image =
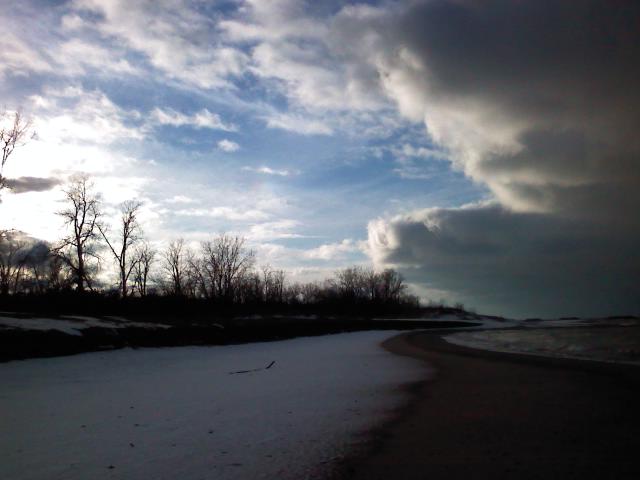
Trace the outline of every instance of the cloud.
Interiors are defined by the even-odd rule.
[[[211,112],[205,108],[191,115],[187,115],[168,108],[166,109],[156,108],[151,112],[150,117],[152,122],[159,125],[182,126],[190,126],[199,129],[203,128],[217,130],[227,131],[229,132],[238,130],[235,125],[223,122],[219,115]]]
[[[128,139],[142,140],[146,134],[140,124],[140,116],[138,111],[124,109],[117,105],[101,90],[86,90],[78,86],[69,86],[64,88],[45,88],[41,94],[31,96],[30,101],[36,113],[34,121],[38,138],[45,142],[107,144]]]
[[[352,265],[368,265],[368,258],[363,254],[362,242],[351,239],[345,239],[339,242],[322,244],[314,248],[304,248],[287,246],[269,241],[252,241],[251,248],[255,250],[260,264],[268,264],[275,268],[285,269],[290,280],[294,282],[300,281],[305,282],[324,280],[333,275],[337,269],[343,268],[345,264]]]
[[[52,71],[52,66],[50,60],[37,50],[28,44],[20,37],[3,26],[3,31],[0,37],[0,79],[9,74],[16,76],[26,76],[32,72],[42,73]]]
[[[240,149],[240,145],[237,143],[227,139],[224,139],[217,142],[217,147],[221,150],[229,153],[234,152]]]
[[[39,177],[32,177],[26,176],[12,179],[6,179],[7,186],[16,194],[28,192],[40,192],[50,190],[60,184],[60,179],[52,177],[45,178]]]
[[[297,114],[277,113],[264,118],[268,127],[285,130],[305,135],[331,135],[334,131],[328,124],[320,120],[314,119],[307,116]]]
[[[268,213],[258,209],[253,209],[241,210],[236,208],[224,206],[219,207],[203,208],[196,208],[184,209],[175,211],[175,215],[199,217],[208,217],[217,218],[235,221],[260,221],[269,218],[269,214]]]
[[[178,203],[182,204],[195,202],[195,200],[187,196],[181,195],[176,195],[165,201],[167,202],[165,203],[174,203],[174,204]]]
[[[252,47],[249,67],[252,73],[270,84],[273,88],[287,97],[295,105],[309,109],[335,110],[340,111],[377,109],[386,100],[370,89],[366,81],[366,74],[359,75],[362,81],[350,81],[359,66],[341,61],[339,50],[332,48],[327,41],[332,35],[332,15],[326,15],[327,10],[319,8],[316,14],[302,2],[283,0],[271,2],[242,1],[235,18],[221,20],[219,27],[228,41],[249,43]]]
[[[447,152],[453,164],[477,182],[488,187],[496,202],[495,207],[409,212],[404,219],[377,220],[369,225],[370,254],[379,262],[399,263],[418,281],[419,271],[424,283],[461,293],[478,304],[508,305],[509,311],[569,312],[640,311],[628,287],[630,278],[637,282],[628,265],[638,268],[637,256],[628,246],[640,242],[640,144],[634,126],[640,124],[640,96],[635,86],[640,79],[640,33],[633,25],[640,16],[640,5],[611,6],[605,2],[535,1],[494,1],[481,3],[436,0],[404,4],[369,18],[344,8],[339,21],[352,27],[340,29],[334,39],[364,54],[362,61],[375,68],[383,90],[406,118],[424,122],[429,139]]]
[[[106,48],[100,45],[81,39],[75,38],[56,46],[53,50],[57,62],[61,67],[64,74],[68,76],[84,75],[90,72],[97,74],[101,74],[108,73],[116,75],[138,75],[142,72],[139,68],[133,65],[124,57],[125,53],[121,48]]]
[[[266,175],[287,177],[293,174],[293,172],[289,170],[285,169],[273,169],[269,167],[265,166],[257,167],[243,166],[242,170]]]
[[[424,120],[429,137],[449,151],[456,164],[474,179],[487,185],[502,203],[517,211],[584,213],[605,203],[610,206],[632,195],[637,206],[638,192],[634,184],[640,175],[637,158],[640,153],[640,145],[630,125],[638,124],[637,110],[627,106],[639,104],[636,89],[632,88],[640,75],[637,63],[639,33],[623,18],[638,18],[640,6],[631,6],[616,10],[601,2],[586,2],[576,6],[573,2],[529,1],[522,2],[494,1],[478,6],[470,3],[439,0],[414,3],[402,11],[391,11],[385,18],[365,19],[367,30],[359,18],[345,9],[341,17],[364,28],[375,40],[376,48],[366,62],[375,66],[383,88],[404,115],[415,120]],[[342,42],[356,41],[352,33],[342,31]],[[565,25],[575,25],[577,35],[568,34]]]
[[[487,312],[518,316],[605,315],[639,312],[640,302],[635,292],[640,281],[640,257],[637,253],[637,237],[611,234],[597,225],[576,220],[568,220],[538,213],[516,213],[494,203],[449,209],[428,209],[388,219],[373,220],[368,227],[368,251],[377,265],[392,265],[401,269],[408,280],[427,292],[438,290],[438,297],[430,296],[433,301],[443,297],[451,302],[459,301]]]
[[[312,249],[306,250],[303,255],[306,259],[322,260],[327,261],[331,260],[344,259],[347,255],[361,251],[360,245],[352,239],[345,239],[340,242],[324,244]]]
[[[273,221],[265,222],[252,225],[249,229],[247,236],[251,241],[267,241],[281,239],[301,238],[304,236],[292,231],[299,226],[299,222],[291,219],[281,219]]]
[[[33,121],[34,136],[16,151],[6,166],[5,176],[9,178],[29,177],[40,178],[64,178],[70,174],[81,172],[92,174],[116,172],[124,176],[130,175],[130,168],[137,163],[136,157],[122,147],[137,143],[145,139],[146,133],[138,111],[125,109],[116,104],[101,90],[86,90],[78,86],[68,86],[63,88],[43,87],[38,94],[27,97],[24,107],[25,117]]]
[[[405,143],[398,148],[391,149],[392,151],[397,157],[412,158],[419,158],[434,159],[445,160],[449,158],[447,154],[441,151],[423,146],[417,146]]]
[[[41,264],[47,261],[50,253],[48,243],[33,237],[21,231],[15,230],[2,230],[0,233],[0,256],[12,256],[12,262],[16,263],[27,261],[28,263]]]
[[[384,151],[388,151],[395,162],[396,166],[393,171],[402,178],[414,180],[427,179],[431,179],[442,174],[443,169],[442,162],[448,162],[450,156],[445,152],[435,148],[418,145],[418,146],[408,143],[403,143],[399,145],[394,145],[384,148],[374,149],[374,153],[378,153],[379,157],[383,155]]]
[[[235,88],[229,78],[242,75],[246,68],[248,57],[241,50],[222,43],[216,34],[216,24],[203,10],[182,2],[175,1],[159,2],[147,0],[132,3],[124,0],[114,0],[107,2],[99,0],[75,0],[72,5],[73,9],[62,20],[63,24],[74,29],[82,29],[95,32],[106,38],[116,39],[130,50],[145,57],[151,66],[170,78],[187,86],[199,89]]]
[[[348,123],[341,131],[351,133],[373,130],[387,123],[383,117],[364,119],[364,114],[385,110],[385,117],[393,117],[392,104],[382,92],[376,69],[366,62],[350,61],[361,56],[333,38],[343,26],[336,18],[335,9],[310,8],[303,2],[294,1],[256,2],[252,0],[235,2],[223,14],[200,8],[197,3],[172,1],[159,3],[146,0],[132,4],[122,1],[75,0],[59,22],[67,39],[50,52],[67,73],[87,73],[148,74],[166,83],[207,95],[215,88],[217,99],[222,92],[231,102],[253,110],[271,127],[308,135],[332,135],[337,123]],[[254,98],[242,100],[250,90],[245,88],[248,83],[271,96],[280,96],[287,99],[287,111],[274,112],[272,107],[259,105]],[[368,18],[377,9],[348,9]]]

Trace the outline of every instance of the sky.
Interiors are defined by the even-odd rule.
[[[640,313],[640,146],[639,125],[640,7],[632,2],[521,0],[417,0],[368,2],[143,0],[1,1],[0,96],[6,111],[19,110],[33,121],[36,137],[17,150],[4,170],[15,190],[3,193],[0,209],[1,224],[53,242],[62,236],[61,203],[63,185],[75,172],[89,173],[102,197],[106,214],[113,217],[120,202],[134,197],[144,203],[142,217],[146,238],[159,247],[180,236],[194,245],[221,232],[243,235],[257,254],[258,262],[287,270],[291,281],[321,279],[351,264],[398,268],[423,300],[461,302],[482,312],[522,317]]]

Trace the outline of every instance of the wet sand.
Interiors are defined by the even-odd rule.
[[[388,340],[384,346],[394,353],[422,358],[436,369],[435,379],[411,386],[412,400],[395,419],[374,433],[371,447],[367,454],[347,461],[336,475],[343,479],[430,479],[636,479],[640,478],[640,453],[637,448],[640,432],[640,367],[587,361],[549,358],[476,350],[447,343],[435,332],[412,332]]]

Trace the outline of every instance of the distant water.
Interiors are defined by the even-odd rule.
[[[22,480],[123,479],[129,480],[252,479],[291,479],[314,478],[348,450],[362,432],[383,419],[403,399],[396,386],[425,377],[424,363],[385,352],[378,344],[395,332],[361,332],[265,343],[216,347],[190,347],[110,351],[55,358],[18,361],[0,364],[0,479]],[[263,368],[275,361],[270,369]]]
[[[634,325],[625,326],[599,327],[590,326],[555,328],[540,328],[521,330],[496,330],[465,332],[458,333],[446,336],[446,340],[454,344],[496,351],[521,353],[614,362],[640,364],[640,326]]]

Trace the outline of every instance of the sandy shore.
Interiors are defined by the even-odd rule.
[[[637,447],[640,423],[640,367],[574,360],[546,358],[484,351],[448,344],[437,333],[414,332],[396,337],[385,343],[385,347],[395,353],[423,358],[437,369],[435,380],[412,386],[413,399],[395,420],[376,432],[369,453],[345,463],[338,474],[338,478],[359,479],[498,479],[502,478],[533,479],[640,479],[640,458]]]

